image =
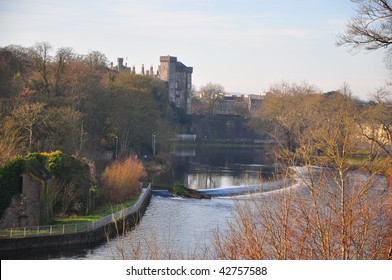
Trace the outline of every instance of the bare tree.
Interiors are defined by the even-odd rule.
[[[354,122],[346,121],[343,131],[336,134],[336,130],[343,126],[339,119],[341,114],[314,135],[318,141],[309,141],[305,135],[300,140],[296,152],[304,161],[305,166],[300,168],[288,169],[281,190],[272,193],[256,195],[247,201],[239,201],[235,218],[230,222],[228,231],[223,234],[218,232],[215,236],[215,249],[219,258],[230,259],[387,259],[391,248],[391,219],[388,214],[386,205],[387,201],[385,183],[379,176],[350,171],[349,159],[348,154],[357,139],[347,127],[356,127]],[[322,146],[329,164],[325,168],[319,160],[319,167],[313,167],[317,163],[312,152],[315,144]],[[342,150],[336,149],[337,144],[345,146]]]
[[[214,84],[210,82],[205,85],[201,87],[199,91],[202,99],[206,101],[208,105],[208,112],[210,115],[214,114],[215,106],[217,101],[223,97],[224,91],[224,87],[219,84]]]
[[[46,116],[44,108],[46,104],[42,103],[34,103],[28,104],[29,103],[22,105],[17,108],[12,112],[11,117],[13,123],[12,125],[17,129],[24,130],[28,132],[28,149],[31,153],[32,150],[33,140],[35,130],[43,126],[45,122]]]
[[[43,83],[42,88],[43,93],[50,95],[49,72],[49,66],[51,62],[52,58],[49,53],[52,48],[50,44],[46,42],[41,42],[43,43],[36,43],[34,47],[31,50],[31,56],[35,70],[39,73],[40,78],[41,78]]]
[[[55,69],[55,95],[59,96],[63,95],[64,89],[65,84],[63,74],[64,74],[66,65],[73,59],[75,55],[74,54],[72,48],[61,48],[57,50],[55,58],[55,64],[56,62]]]
[[[387,154],[389,158],[392,158],[392,102],[388,98],[385,88],[380,88],[372,95],[373,99],[361,112],[361,121],[359,124],[362,134],[366,139],[370,141],[372,149],[371,154],[373,158],[378,152],[378,149]]]
[[[363,49],[369,51],[373,51],[378,49],[385,48],[387,51],[386,59],[387,65],[391,66],[390,61],[392,52],[389,47],[392,43],[392,2],[389,0],[350,0],[358,6],[356,10],[357,14],[347,22],[345,32],[338,35],[337,42],[337,46],[347,45],[351,46],[353,51],[359,51]]]
[[[230,230],[228,236],[216,235],[216,247],[219,258],[272,259],[386,259],[391,249],[391,217],[387,210],[387,187],[380,174],[386,166],[380,166],[375,163],[370,167],[366,161],[362,162],[363,166],[357,166],[357,171],[352,171],[353,167],[352,162],[354,154],[362,142],[361,131],[358,125],[360,118],[359,112],[347,86],[338,91],[328,95],[316,94],[301,95],[296,93],[291,87],[280,86],[283,98],[278,98],[279,92],[275,92],[273,105],[266,116],[273,116],[274,122],[280,122],[295,133],[296,146],[295,150],[281,146],[278,155],[290,166],[299,162],[303,165],[292,173],[289,168],[280,192],[268,195],[264,194],[240,206],[235,220],[230,225]]]
[[[298,143],[298,140],[310,123],[315,121],[313,115],[315,106],[321,102],[322,97],[319,93],[319,90],[313,86],[306,83],[298,84],[291,84],[286,82],[282,82],[272,86],[269,90],[263,103],[262,107],[252,118],[252,126],[257,129],[261,129],[276,140],[285,140],[290,150],[294,151]]]
[[[108,63],[108,60],[106,56],[102,53],[98,51],[90,51],[85,57],[85,59],[84,59],[86,63],[90,68],[101,69],[106,67]]]

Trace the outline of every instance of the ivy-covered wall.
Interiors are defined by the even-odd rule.
[[[44,183],[47,181],[48,174],[39,174],[49,171],[52,178],[50,184],[45,184],[40,196],[41,210],[44,209],[45,219],[43,220],[48,220],[48,213],[64,215],[77,212],[87,212],[89,195],[92,184],[89,164],[73,156],[65,154],[59,151],[48,153],[32,153],[28,154],[24,157],[20,156],[0,166],[0,216],[3,216],[6,209],[10,204],[12,199],[15,195],[22,194],[21,178],[23,173],[27,172],[36,177]],[[48,170],[45,171],[32,167],[31,161],[37,161]]]

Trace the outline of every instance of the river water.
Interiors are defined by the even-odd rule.
[[[215,234],[225,234],[229,221],[233,219],[237,205],[247,201],[250,197],[243,193],[239,195],[237,189],[247,192],[254,186],[261,186],[263,192],[259,196],[269,196],[271,191],[282,192],[278,189],[282,185],[273,175],[280,172],[269,146],[265,146],[261,148],[210,148],[180,149],[176,150],[172,169],[165,173],[155,177],[153,181],[154,185],[163,187],[178,184],[183,184],[194,189],[216,195],[211,199],[190,199],[162,196],[159,191],[155,191],[143,217],[135,229],[120,236],[93,248],[81,248],[58,252],[34,252],[20,257],[31,259],[87,259],[97,260],[118,259],[216,259],[213,247]],[[387,193],[385,177],[378,192]],[[292,188],[301,187],[301,184],[294,184]]]
[[[187,259],[214,258],[213,245],[213,235],[224,231],[227,226],[227,222],[233,217],[236,205],[236,199],[230,196],[220,197],[214,197],[210,199],[191,199],[164,197],[155,193],[140,223],[135,229],[123,236],[112,239],[108,242],[91,249],[82,249],[71,252],[60,252],[49,257],[58,259]],[[154,178],[154,185],[163,187],[175,184],[184,184],[190,188],[202,190],[213,189],[218,190],[241,186],[260,185],[260,182],[271,179],[276,168],[274,157],[269,146],[259,148],[194,148],[176,149],[173,169]]]
[[[151,201],[141,221],[134,230],[127,232],[124,236],[120,236],[93,248],[74,248],[62,251],[39,251],[25,252],[21,255],[13,258],[32,259],[95,259],[99,260],[112,259],[214,259],[213,245],[213,234],[222,234],[227,227],[227,222],[232,219],[235,212],[236,202],[245,198],[231,195],[234,189],[243,189],[253,186],[266,186],[265,192],[274,188],[273,175],[277,170],[271,146],[267,145],[259,148],[187,148],[177,149],[173,155],[174,159],[172,167],[169,171],[154,178],[153,185],[159,187],[165,187],[177,184],[183,184],[190,188],[206,192],[217,192],[212,199],[189,199],[161,196],[159,191],[154,191]]]

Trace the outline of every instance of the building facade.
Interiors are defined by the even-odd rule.
[[[192,95],[192,79],[193,67],[186,67],[182,62],[177,61],[177,57],[169,56],[160,56],[160,64],[158,67],[158,78],[162,80],[167,82],[169,95],[169,102],[174,103],[177,108],[183,108],[188,115],[192,113],[191,105]]]

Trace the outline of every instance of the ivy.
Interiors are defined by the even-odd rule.
[[[25,159],[28,160],[33,159],[33,158],[38,160],[42,165],[45,165],[46,160],[46,156],[42,153],[34,152],[32,153],[30,153],[26,155]]]
[[[21,193],[20,185],[20,177],[25,170],[27,160],[36,159],[49,170],[59,184],[68,188],[72,188],[77,196],[75,203],[85,206],[89,192],[92,183],[90,175],[90,168],[88,164],[81,161],[75,157],[65,154],[59,151],[48,153],[29,153],[24,157],[20,156],[7,162],[0,166],[0,218],[4,213],[5,209],[10,205],[13,196]],[[58,200],[54,206],[54,211],[61,209],[61,211],[74,211],[71,209],[68,210],[67,205],[62,200]]]
[[[11,202],[13,196],[17,195],[21,191],[19,187],[20,181],[20,177],[25,169],[25,160],[23,157],[19,156],[7,162],[0,166],[0,216],[2,216],[5,210]]]

